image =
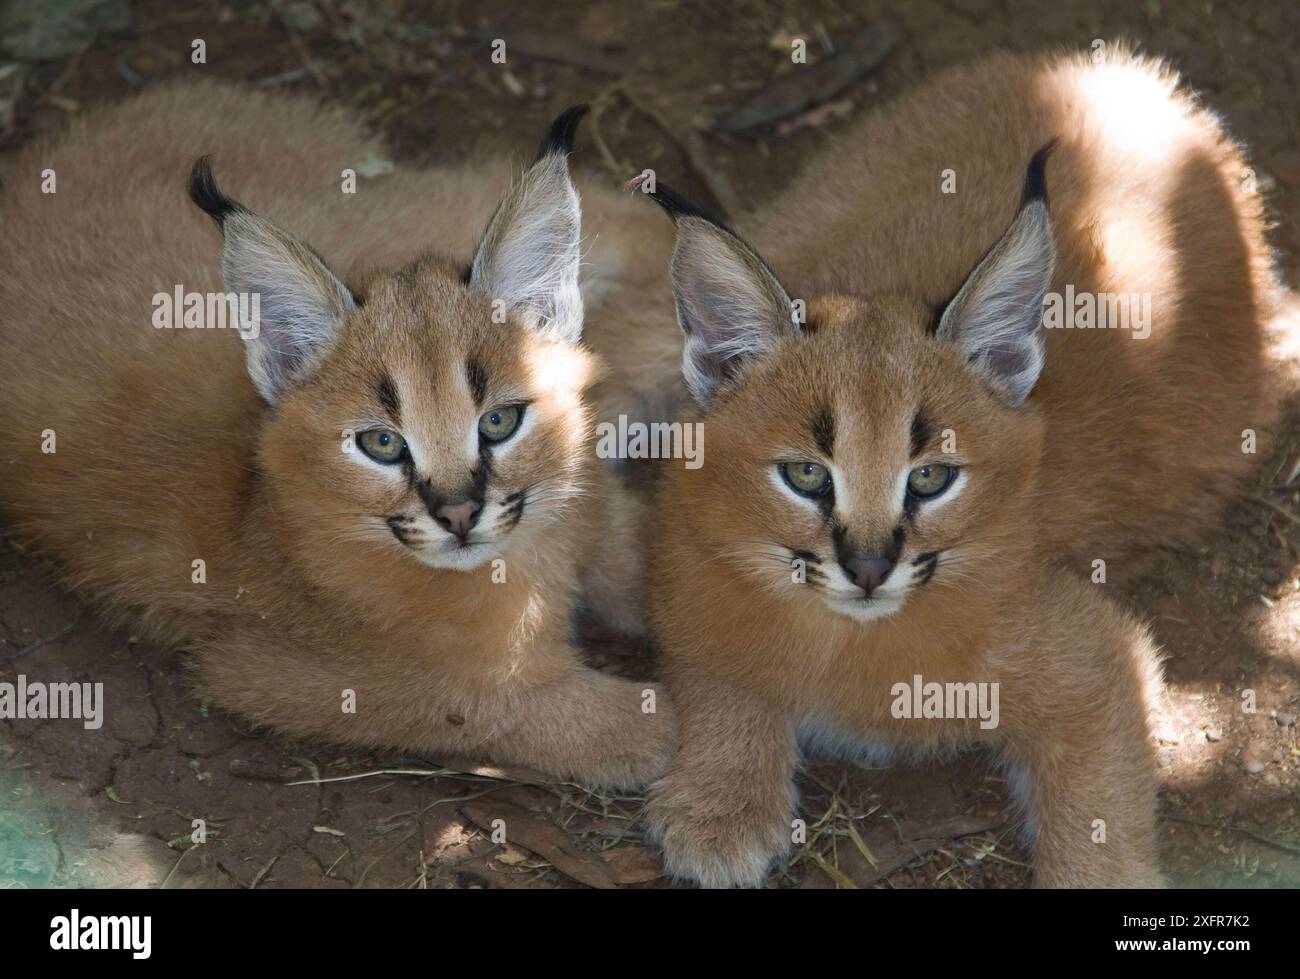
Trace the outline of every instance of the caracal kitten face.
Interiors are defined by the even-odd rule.
[[[1043,434],[1037,413],[1019,410],[1043,365],[1043,339],[1035,319],[1055,263],[1043,172],[1051,148],[1043,148],[1030,163],[1021,212],[939,318],[924,304],[901,297],[820,296],[799,311],[774,274],[750,247],[668,190],[654,195],[676,218],[679,239],[672,270],[684,338],[684,373],[690,393],[705,409],[711,454],[691,490],[709,500],[702,521],[718,563],[761,589],[862,622],[894,615],[930,585],[954,598],[1001,581],[1023,553]]]
[[[344,114],[309,103],[208,84],[151,92],[76,125],[65,138],[27,148],[14,173],[58,171],[58,193],[41,195],[28,180],[9,187],[0,208],[8,233],[0,257],[14,273],[4,288],[3,503],[17,533],[55,561],[61,576],[114,618],[193,651],[195,682],[209,700],[294,736],[531,767],[589,784],[636,788],[661,773],[673,738],[672,708],[657,689],[584,668],[569,635],[576,600],[625,632],[639,628],[639,561],[632,549],[604,543],[632,537],[635,513],[594,451],[586,391],[601,378],[598,360],[582,345],[581,211],[567,163],[581,109],[557,117],[536,156],[512,181],[497,163],[395,174],[347,196],[338,189],[356,164],[380,152]],[[165,315],[173,292],[236,296],[229,330],[179,307]],[[622,270],[610,258],[597,262],[600,294],[616,293]],[[616,211],[615,195],[592,194],[598,214]],[[223,151],[193,164],[185,200],[184,169],[211,146]]]
[[[225,237],[224,280],[229,292],[261,295],[263,321],[258,335],[246,341],[249,374],[273,407],[259,438],[258,458],[277,485],[291,489],[280,502],[282,518],[299,546],[340,546],[409,558],[431,568],[469,571],[524,546],[543,546],[539,537],[574,505],[589,478],[588,424],[582,396],[596,365],[579,345],[583,311],[578,285],[579,204],[564,163],[579,113],[559,118],[547,147],[497,213],[466,277],[464,269],[436,256],[367,278],[354,296],[311,252],[219,192],[206,160],[196,165],[190,189],[196,203],[219,222]]]

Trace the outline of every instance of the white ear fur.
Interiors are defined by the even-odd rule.
[[[1051,144],[1033,157],[1027,178],[1024,202],[1009,228],[976,268],[943,313],[937,332],[939,339],[955,343],[974,368],[1005,390],[1012,406],[1020,406],[1036,384],[1044,363],[1044,343],[1041,326],[1043,302],[1054,271],[1055,255],[1042,172]]]
[[[570,177],[565,152],[548,152],[529,168],[502,201],[489,224],[471,266],[470,285],[498,300],[530,327],[542,333],[573,343],[580,339],[583,322],[583,304],[579,286],[581,216],[579,198]]]
[[[245,338],[247,367],[251,380],[268,403],[273,403],[287,385],[313,373],[345,318],[357,308],[351,292],[307,246],[257,216],[241,209],[230,214],[223,222],[225,241],[222,263],[224,288],[229,292],[259,296],[260,318],[256,323],[243,323],[241,307],[241,335]]]
[[[268,403],[274,403],[285,386],[312,374],[345,318],[357,308],[351,292],[307,245],[225,196],[216,185],[207,156],[194,162],[188,189],[193,202],[219,224],[224,240],[222,260],[223,286],[227,293],[249,298],[234,304],[239,313],[239,329],[246,346],[247,371],[259,392]]]
[[[699,404],[706,405],[718,385],[735,375],[749,359],[769,353],[782,335],[798,331],[792,320],[792,302],[773,273],[748,245],[711,221],[690,214],[677,217],[677,240],[671,267],[678,319],[684,333],[683,372],[688,389]]]

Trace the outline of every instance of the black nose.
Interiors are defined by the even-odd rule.
[[[446,530],[464,539],[478,521],[481,505],[476,501],[467,499],[443,504],[436,508],[433,515],[436,522]]]
[[[894,561],[888,558],[870,555],[858,555],[844,562],[843,567],[855,584],[864,589],[868,596],[885,581],[894,566]]]

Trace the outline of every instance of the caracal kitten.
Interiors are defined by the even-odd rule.
[[[1262,326],[1274,289],[1259,204],[1237,146],[1158,68],[1122,54],[1097,65],[1082,57],[997,57],[945,74],[839,142],[758,224],[758,238],[773,261],[660,184],[655,197],[674,215],[678,239],[672,267],[685,380],[708,438],[702,468],[664,464],[657,503],[652,622],[680,723],[680,747],[666,776],[652,789],[647,816],[673,874],[714,886],[758,884],[791,842],[799,745],[864,756],[874,742],[914,755],[972,742],[990,745],[1012,772],[1034,842],[1035,883],[1068,886],[1159,884],[1154,829],[1155,771],[1147,719],[1160,691],[1158,662],[1149,635],[1106,597],[1105,573],[1122,574],[1152,546],[1195,539],[1245,465],[1243,430],[1261,428]],[[1150,318],[1118,328],[1048,329],[1051,297],[1074,292],[1149,294]]]
[[[65,136],[28,147],[10,167],[0,211],[0,358],[3,362],[0,501],[16,535],[55,560],[63,579],[121,623],[193,649],[197,683],[206,698],[294,736],[530,766],[589,784],[634,788],[662,773],[672,739],[672,710],[654,688],[585,669],[569,637],[571,614],[585,574],[585,601],[615,627],[635,631],[640,574],[636,554],[616,543],[635,528],[592,444],[585,390],[601,376],[596,359],[580,344],[585,301],[600,316],[608,295],[647,276],[612,247],[579,286],[580,212],[567,161],[580,109],[558,117],[534,162],[511,184],[509,161],[357,179],[383,151],[343,113],[307,102],[204,83],[150,93],[74,124]],[[632,200],[593,190],[587,199],[609,232],[642,221]],[[174,293],[234,294],[232,307],[169,307]]]

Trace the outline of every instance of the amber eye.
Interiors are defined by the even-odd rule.
[[[779,468],[783,477],[789,486],[801,495],[812,497],[823,495],[830,489],[832,481],[828,469],[824,466],[811,462],[782,463]]]
[[[388,429],[374,429],[362,432],[357,437],[357,441],[366,455],[378,462],[386,464],[394,464],[405,458],[407,447],[404,438],[398,433]]]
[[[487,411],[479,419],[478,430],[483,439],[491,443],[498,443],[507,439],[515,432],[522,415],[522,406],[505,406]]]
[[[926,499],[938,496],[950,487],[957,474],[958,468],[940,464],[932,464],[915,468],[909,474],[907,488],[909,494],[920,499]]]

